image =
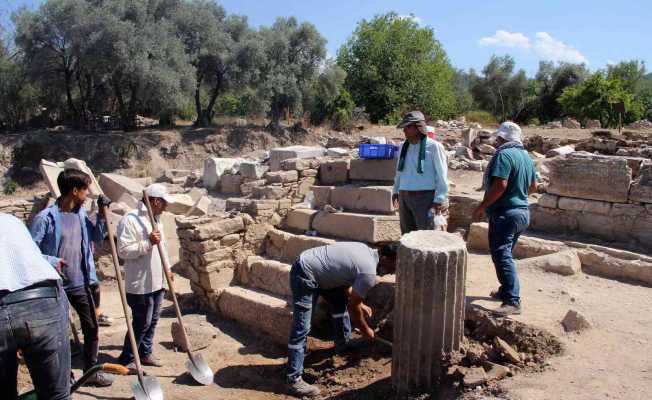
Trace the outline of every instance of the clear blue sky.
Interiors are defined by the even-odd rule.
[[[652,22],[652,0],[541,0],[537,1],[491,0],[444,1],[440,0],[391,1],[385,0],[320,0],[225,0],[220,2],[228,12],[247,15],[252,26],[271,25],[277,16],[295,16],[301,21],[312,22],[327,39],[329,53],[333,56],[354,30],[359,20],[393,10],[402,15],[414,15],[421,25],[432,27],[455,67],[466,69],[471,68],[481,69],[492,54],[510,54],[514,56],[518,67],[526,69],[530,75],[535,74],[540,59],[587,61],[591,69],[603,68],[607,63],[633,59],[645,60],[648,70],[652,70],[652,47],[650,26]],[[36,6],[43,0],[0,0],[0,21],[6,25],[8,15],[21,5]]]

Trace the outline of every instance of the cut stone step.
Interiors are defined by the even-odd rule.
[[[289,283],[289,278],[291,265],[274,260],[267,259],[259,256],[250,256],[242,263],[236,267],[235,281],[238,284],[246,287],[260,289],[273,294],[287,298],[291,296],[291,291]]]
[[[345,212],[331,213],[305,209],[297,209],[289,211],[285,224],[290,228],[302,231],[315,230],[321,235],[362,242],[375,243],[399,240],[401,235],[398,215],[376,215]]]
[[[393,182],[396,172],[397,158],[386,160],[378,159],[355,159],[350,161],[349,177],[351,180],[380,181]]]
[[[266,257],[290,264],[304,251],[311,248],[332,244],[336,242],[336,240],[319,237],[295,234],[275,229],[268,232],[266,239]]]
[[[336,208],[341,207],[347,211],[368,212],[373,212],[387,214],[394,214],[394,209],[392,203],[392,186],[370,186],[362,187],[361,186],[313,186],[312,190],[315,195],[315,202],[317,207],[320,208],[327,204],[329,204]]]
[[[220,313],[225,317],[234,320],[251,329],[255,333],[269,338],[274,342],[280,345],[287,345],[290,330],[292,322],[292,312],[285,299],[260,291],[237,286],[232,286],[225,289],[219,297],[218,306]]]

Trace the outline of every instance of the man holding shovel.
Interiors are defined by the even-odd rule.
[[[161,220],[158,220],[159,229],[153,229],[148,216],[148,212],[144,203],[140,202],[138,208],[125,215],[121,220],[117,229],[118,254],[124,261],[126,298],[133,315],[133,328],[140,358],[143,365],[160,367],[162,365],[153,354],[153,340],[160,313],[161,305],[167,285],[162,266],[157,244],[164,242]],[[173,198],[168,195],[166,187],[161,184],[152,184],[145,189],[149,198],[153,214],[157,220],[169,204],[174,202]],[[118,361],[125,366],[132,363],[134,358],[128,337],[126,337],[123,349]],[[161,255],[167,259],[167,254]]]
[[[34,219],[31,229],[32,237],[41,251],[63,278],[63,286],[70,304],[79,316],[84,338],[84,372],[97,364],[99,347],[99,326],[96,316],[96,311],[91,290],[91,286],[98,283],[93,257],[92,242],[102,242],[106,233],[106,220],[102,210],[97,216],[96,221],[92,222],[83,205],[87,198],[91,181],[90,176],[76,169],[70,169],[62,171],[56,180],[61,194],[55,204],[41,211]],[[86,382],[96,386],[110,386],[114,379],[100,371]]]

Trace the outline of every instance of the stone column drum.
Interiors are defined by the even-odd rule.
[[[466,245],[462,238],[456,235],[439,231],[415,231],[403,236],[400,243],[396,276],[393,341],[392,382],[399,393],[430,389],[439,382],[441,375],[441,359],[444,354],[459,349],[464,332],[465,288],[467,257]]]

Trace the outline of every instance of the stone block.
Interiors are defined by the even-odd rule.
[[[171,194],[170,196],[174,198],[175,202],[167,205],[167,211],[177,215],[184,215],[192,209],[191,215],[202,216],[208,214],[208,207],[210,204],[210,199],[204,195],[197,201],[193,200],[191,196],[187,194]]]
[[[472,145],[477,135],[477,130],[471,128],[467,128],[462,131],[462,145],[468,148]]]
[[[230,286],[233,279],[234,273],[234,269],[230,268],[224,268],[208,272],[198,272],[199,280],[199,285],[204,289],[208,291],[215,291],[226,288]]]
[[[269,172],[265,173],[264,177],[268,183],[272,184],[275,183],[289,183],[298,181],[299,174],[297,170],[293,170],[289,171],[281,171]]]
[[[301,235],[297,235],[278,230],[271,230],[268,234],[266,242],[266,254],[270,257],[284,262],[291,263],[304,251],[315,247],[327,245],[335,243],[335,240],[313,236]]]
[[[558,196],[546,193],[541,196],[538,200],[537,204],[542,207],[554,209],[558,208],[558,204],[559,198]]]
[[[330,157],[345,157],[349,156],[349,149],[344,148],[340,148],[334,147],[336,148],[328,148],[327,151],[327,155]]]
[[[245,196],[249,195],[253,193],[255,188],[265,186],[266,182],[266,180],[262,179],[260,180],[250,181],[242,183],[240,187],[240,191],[241,195]]]
[[[311,227],[321,235],[332,236],[361,242],[374,243],[392,241],[397,241],[401,236],[399,220],[398,216],[361,214],[345,212],[332,213],[320,212],[314,216]]]
[[[292,311],[287,305],[286,300],[275,296],[237,286],[225,288],[218,300],[218,310],[222,316],[236,321],[250,328],[254,332],[270,339],[277,344],[286,346],[292,322]]]
[[[466,230],[468,230],[472,222],[472,214],[475,209],[480,203],[483,195],[479,194],[465,195],[467,194],[455,195],[451,194],[449,197],[449,207],[448,230],[451,232],[459,228]]]
[[[237,282],[247,287],[260,289],[273,294],[286,297],[291,296],[291,291],[289,283],[291,265],[274,260],[270,260],[256,256],[252,256],[247,258],[238,268],[236,274]]]
[[[566,250],[564,251],[525,259],[518,262],[518,267],[522,269],[524,268],[539,269],[548,272],[550,272],[568,276],[581,272],[581,262],[575,250]]]
[[[366,187],[346,186],[339,187],[334,187],[330,195],[330,204],[335,208],[341,207],[346,210],[364,212],[372,212],[389,214],[394,212],[392,201],[392,186],[370,186]]]
[[[314,216],[317,212],[316,210],[304,209],[296,209],[289,211],[286,217],[285,224],[288,228],[294,229],[300,231],[306,231],[311,230],[311,222]]]
[[[216,187],[220,182],[222,175],[228,171],[235,175],[239,166],[244,160],[240,158],[222,158],[210,157],[205,160],[202,178],[203,186],[209,190],[216,189]]]
[[[109,173],[103,173],[99,175],[99,184],[103,192],[107,196],[113,201],[117,201],[124,194],[128,194],[138,199],[142,198],[143,194],[144,186],[135,181],[134,179],[117,174]]]
[[[635,218],[638,217],[642,217],[646,214],[646,210],[644,206],[635,204],[614,203],[610,215],[613,217],[620,217],[618,216]]]
[[[604,215],[609,215],[612,208],[612,203],[600,201],[563,197],[558,197],[558,209],[582,212]]]
[[[243,183],[243,178],[241,175],[225,174],[221,176],[220,187],[220,193],[233,194],[237,195],[241,194],[241,186]]]
[[[331,204],[331,196],[332,190],[336,187],[332,186],[313,186],[311,189],[313,193],[314,197],[314,207],[319,209],[323,207],[323,206],[327,204]]]
[[[547,162],[550,183],[547,189],[548,193],[568,197],[625,203],[628,199],[630,183],[632,178],[632,172],[627,163],[626,159],[619,157],[603,156],[582,152],[576,152],[564,157],[557,157]]]
[[[618,254],[608,254],[613,252],[601,251],[602,249],[585,248],[578,250],[578,255],[581,261],[583,271],[592,274],[608,278],[615,279],[640,282],[648,285],[652,285],[652,258],[630,253],[622,255]]]
[[[513,253],[515,257],[521,259],[540,256],[559,252],[567,249],[567,246],[562,242],[543,239],[525,235],[521,235]],[[488,236],[488,223],[482,222],[478,222],[470,225],[469,233],[467,239],[467,245],[469,250],[486,253],[490,251]]]
[[[191,240],[220,239],[227,235],[243,231],[244,229],[244,223],[242,217],[237,217],[233,218],[228,218],[217,220],[213,222],[197,226],[192,232],[191,236]]]
[[[617,239],[614,232],[613,219],[611,216],[589,213],[578,213],[577,217],[578,225],[578,231],[584,234],[592,235],[604,240],[611,241]]]
[[[301,199],[310,192],[312,187],[313,187],[316,182],[316,178],[312,177],[308,177],[306,178],[302,178],[296,191],[296,193]]]
[[[287,196],[289,189],[280,185],[275,186],[254,187],[252,191],[252,197],[259,199],[272,199],[276,200],[281,199]]]
[[[249,180],[260,180],[263,176],[269,169],[269,166],[264,166],[256,162],[245,161],[240,164],[239,170],[240,174],[244,179]]]
[[[386,181],[385,182],[393,181],[395,177],[397,158],[389,160],[359,159],[351,160],[349,174],[350,180]]]
[[[547,158],[552,158],[554,157],[567,155],[572,153],[575,152],[575,148],[571,145],[566,145],[568,146],[563,146],[552,149],[547,152],[546,155]]]
[[[173,267],[179,263],[180,259],[180,241],[178,236],[176,218],[174,214],[167,212],[163,212],[160,217],[160,220],[163,227],[164,244],[167,252],[170,263],[170,267]]]
[[[278,171],[281,167],[281,163],[283,160],[296,158],[300,159],[315,158],[323,156],[326,152],[325,148],[313,146],[288,146],[290,147],[277,148],[270,150],[270,158],[269,162],[271,171]]]
[[[392,381],[400,396],[416,390],[428,391],[437,386],[442,376],[442,358],[451,352],[459,350],[464,333],[465,297],[465,283],[467,263],[467,253],[464,241],[457,235],[439,231],[415,231],[401,237],[398,255],[394,314],[392,365]]]
[[[188,351],[195,352],[210,346],[214,339],[217,335],[214,327],[209,323],[205,319],[199,323],[185,324],[184,325],[188,342],[185,341],[181,331],[181,327],[179,323],[175,321],[171,323],[171,334],[173,342],[177,348],[184,352]]]
[[[576,232],[579,228],[579,217],[582,213],[577,211],[554,209],[542,207],[537,204],[530,204],[530,228],[536,231],[555,233],[569,233]]]
[[[566,332],[579,332],[591,328],[591,326],[584,316],[573,310],[569,310],[561,322],[563,327]]]
[[[638,176],[632,185],[629,196],[629,200],[633,202],[645,203],[649,204],[652,203],[652,161],[646,160],[640,164],[640,168]]]
[[[350,160],[338,160],[336,161],[329,161],[321,164],[319,168],[319,177],[320,183],[325,185],[346,183],[348,181]]]

